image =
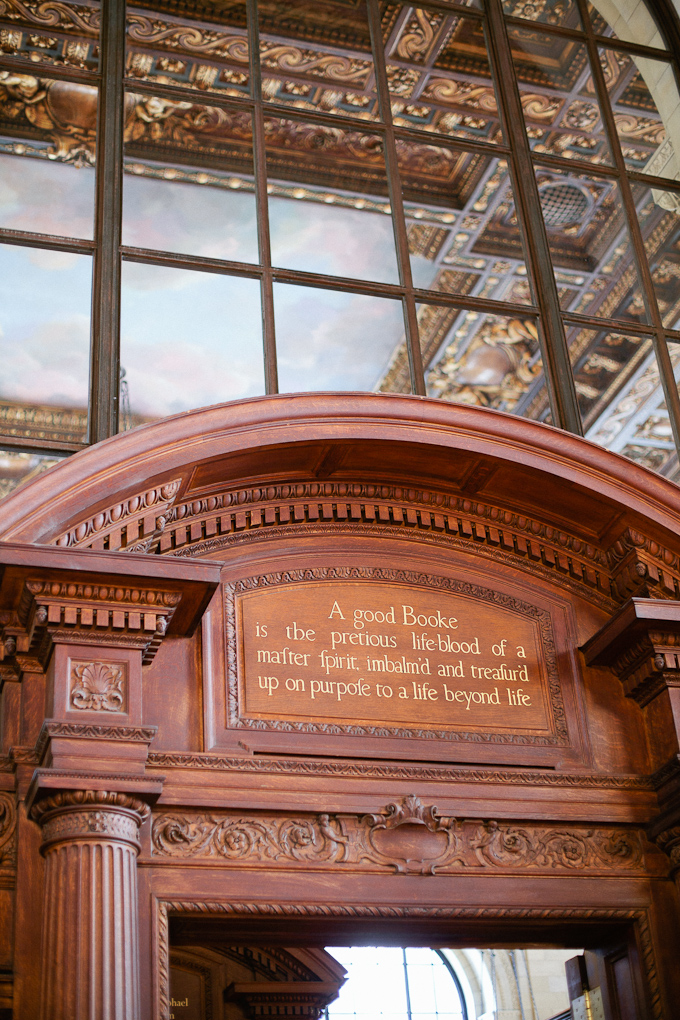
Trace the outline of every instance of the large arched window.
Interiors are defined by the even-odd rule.
[[[450,959],[445,951],[425,948],[369,947],[346,947],[327,950],[347,969],[347,976],[338,998],[326,1008],[326,1020],[456,1020],[477,1020],[473,994],[465,975],[459,976],[455,959]],[[465,991],[473,1008],[469,1011]]]
[[[680,430],[680,164],[676,159],[680,104],[672,53],[645,5],[626,0],[470,0],[467,5],[435,0],[417,5],[381,0],[157,0],[136,3],[5,0],[0,15],[0,443],[0,493],[66,453],[134,425],[194,407],[268,392],[370,390],[415,394],[495,408],[569,428],[675,478]]]

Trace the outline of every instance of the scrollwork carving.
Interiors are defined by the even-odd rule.
[[[16,863],[16,805],[14,796],[10,793],[2,791],[0,795],[0,868],[13,868]]]
[[[389,804],[382,812],[362,816],[345,814],[235,816],[228,813],[161,813],[154,817],[152,836],[153,855],[171,858],[220,858],[254,866],[292,866],[312,863],[319,867],[340,867],[355,870],[391,870],[403,874],[430,874],[482,869],[505,871],[638,871],[644,868],[642,835],[636,830],[574,826],[553,827],[534,824],[517,825],[491,820],[485,822],[441,816],[433,805],[426,807],[411,794],[398,803]]]
[[[325,815],[310,818],[256,819],[221,817],[214,815],[163,815],[154,820],[152,841],[155,853],[165,856],[182,857],[220,857],[230,860],[266,862],[275,862],[287,860],[299,862],[324,862],[338,859],[339,850],[347,841],[336,822]]]
[[[530,867],[534,865],[549,868],[560,868],[580,870],[595,867],[635,869],[641,865],[642,853],[639,835],[633,835],[613,830],[600,831],[592,829],[578,831],[571,829],[537,830],[530,827],[501,826],[497,821],[489,821],[480,827],[470,841],[470,845],[484,864],[501,867]]]

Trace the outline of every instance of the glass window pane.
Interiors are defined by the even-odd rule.
[[[648,320],[624,215],[619,185],[613,180],[554,170],[538,169],[537,174],[538,187],[561,305],[563,309],[590,315],[641,322]]]
[[[658,363],[653,349],[647,345],[644,356],[640,359],[634,372],[630,373],[614,399],[610,400],[586,432],[587,438],[644,466],[672,478],[677,478],[678,468],[676,451],[661,383]],[[669,349],[676,382],[680,379],[680,346],[669,342]]]
[[[381,137],[357,131],[270,117],[266,121],[266,137],[272,262],[277,267],[390,283],[399,282]]]
[[[581,161],[612,164],[612,160],[596,95],[585,44],[573,39],[513,26],[508,28],[515,67],[519,81],[521,99],[530,146],[536,151]]]
[[[357,390],[362,391],[383,390],[393,356],[403,342],[404,328],[401,302],[336,291],[274,283],[274,290],[279,386],[281,392]]]
[[[581,29],[581,20],[578,14],[578,8],[573,0],[541,0],[537,3],[533,0],[503,0],[503,9],[509,17],[522,17],[529,21],[537,21],[546,24],[557,24],[562,29]]]
[[[127,51],[126,68],[128,77],[177,85],[203,91],[219,92],[224,95],[243,95],[249,92],[249,62],[246,5],[245,0],[224,0],[218,5],[212,5],[210,22],[198,18],[169,16],[167,4],[147,3],[142,7],[129,6],[127,21]],[[184,8],[192,11],[193,4]]]
[[[356,947],[332,948],[325,950],[338,960],[347,971],[345,983],[341,987],[339,997],[327,1007],[329,1020],[342,1020],[346,1017],[352,1017],[356,1020],[373,1020],[377,1017],[393,1020],[435,1020],[438,1016],[442,1020],[463,1020],[462,1006],[455,981],[437,953],[430,948]]]
[[[43,455],[7,449],[0,451],[0,498],[7,496],[10,492],[32,480],[49,468],[61,462],[62,457],[51,455]]]
[[[264,378],[259,283],[248,279],[134,263],[124,263],[122,278],[121,368],[121,430],[167,415],[220,402],[263,394]]]
[[[96,141],[98,94],[96,87],[79,83],[42,79],[29,75],[0,71],[0,225],[12,229],[90,239],[93,235],[94,203],[94,171]]]
[[[321,5],[311,4],[303,0],[289,0],[283,5],[277,0],[262,0],[258,5],[260,24],[260,55],[262,72],[262,96],[265,101],[288,105],[301,109],[372,120],[378,117],[377,98],[373,89],[374,72],[366,10],[363,0],[355,0],[351,5],[327,0]]]
[[[587,0],[587,6],[594,31],[599,35],[657,48],[664,48],[664,43],[647,3],[630,4],[624,7],[615,0],[597,0],[593,3]]]
[[[621,148],[626,165],[633,170],[676,179],[680,176],[676,154],[677,148],[676,141],[680,125],[680,98],[672,65],[666,62],[601,48],[600,56]]]
[[[502,140],[497,102],[493,85],[482,22],[443,12],[392,4],[386,10],[383,19],[383,30],[386,40],[387,73],[395,125],[412,129],[493,142]]]
[[[536,321],[474,311],[465,311],[433,305],[420,305],[418,313],[422,356],[425,370],[428,396],[452,402],[492,408],[543,420],[548,408],[547,395],[543,378]]]
[[[94,0],[86,0],[75,3],[62,1],[58,3],[3,3],[0,15],[0,46],[4,56],[16,56],[37,63],[62,65],[97,71],[98,67],[98,44],[100,21],[100,5]],[[14,76],[9,72],[0,72],[0,81],[10,81]]]
[[[664,324],[670,328],[678,328],[680,324],[680,192],[656,188],[649,188],[643,185],[633,185],[633,193],[657,302]]]
[[[581,28],[581,24],[577,6],[574,0],[529,0],[503,0],[503,7],[506,15],[540,23],[548,24],[577,30]]]
[[[0,398],[2,402],[0,417],[0,434],[33,439],[37,442],[86,442],[90,352],[91,260],[89,256],[0,244]]]
[[[250,113],[128,93],[123,223],[123,243],[127,245],[240,262],[258,262],[256,207],[254,192],[251,118]]]
[[[403,191],[406,198],[407,233],[413,279],[416,287],[449,293],[466,294],[520,303],[531,303],[532,298],[507,161],[427,144],[397,140],[397,151]]]
[[[607,330],[597,330],[571,326],[567,331],[567,337],[578,402],[584,429],[589,429],[604,410],[609,406],[649,354],[652,343],[650,338]]]
[[[0,140],[0,226],[6,229],[28,231],[39,233],[88,239],[93,238],[93,221],[95,174],[90,164],[75,165],[50,159],[44,147],[32,144]]]

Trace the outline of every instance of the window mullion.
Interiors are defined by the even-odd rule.
[[[594,39],[584,0],[578,0],[581,18],[586,26],[586,40],[595,88],[615,165],[619,175],[619,184],[632,246],[633,258],[643,289],[644,302],[650,321],[655,329],[653,346],[660,372],[661,381],[676,449],[680,455],[680,399],[670,356],[664,334],[664,325],[658,306],[653,282],[630,183],[616,128],[603,71],[600,63],[598,46]]]
[[[265,377],[265,389],[267,394],[278,394],[278,375],[275,334],[275,322],[267,182],[266,151],[262,98],[258,9],[257,0],[248,0],[248,29],[251,89],[254,103],[252,130],[256,202],[257,210],[259,254],[262,269],[261,290]]]
[[[491,54],[510,147],[514,154],[516,199],[521,215],[542,323],[541,352],[554,425],[581,436],[582,428],[557,289],[552,268],[549,245],[542,214],[537,184],[525,129],[523,112],[500,0],[487,0]]]
[[[404,289],[403,305],[405,314],[406,341],[413,393],[422,396],[426,395],[426,390],[412,277],[409,250],[391,109],[391,99],[389,91],[379,9],[376,0],[367,0],[369,24],[372,42],[376,85],[381,115],[385,125],[385,162],[400,281]]]
[[[120,0],[103,0],[100,49],[101,83],[98,103],[95,228],[96,250],[94,259],[89,429],[89,441],[93,444],[118,432],[120,334],[120,254],[123,188],[122,173],[124,137],[125,3]]]

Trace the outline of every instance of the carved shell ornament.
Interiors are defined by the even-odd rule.
[[[72,670],[71,704],[74,708],[82,710],[117,712],[124,711],[123,671],[120,667],[109,663],[94,662],[75,664]]]

